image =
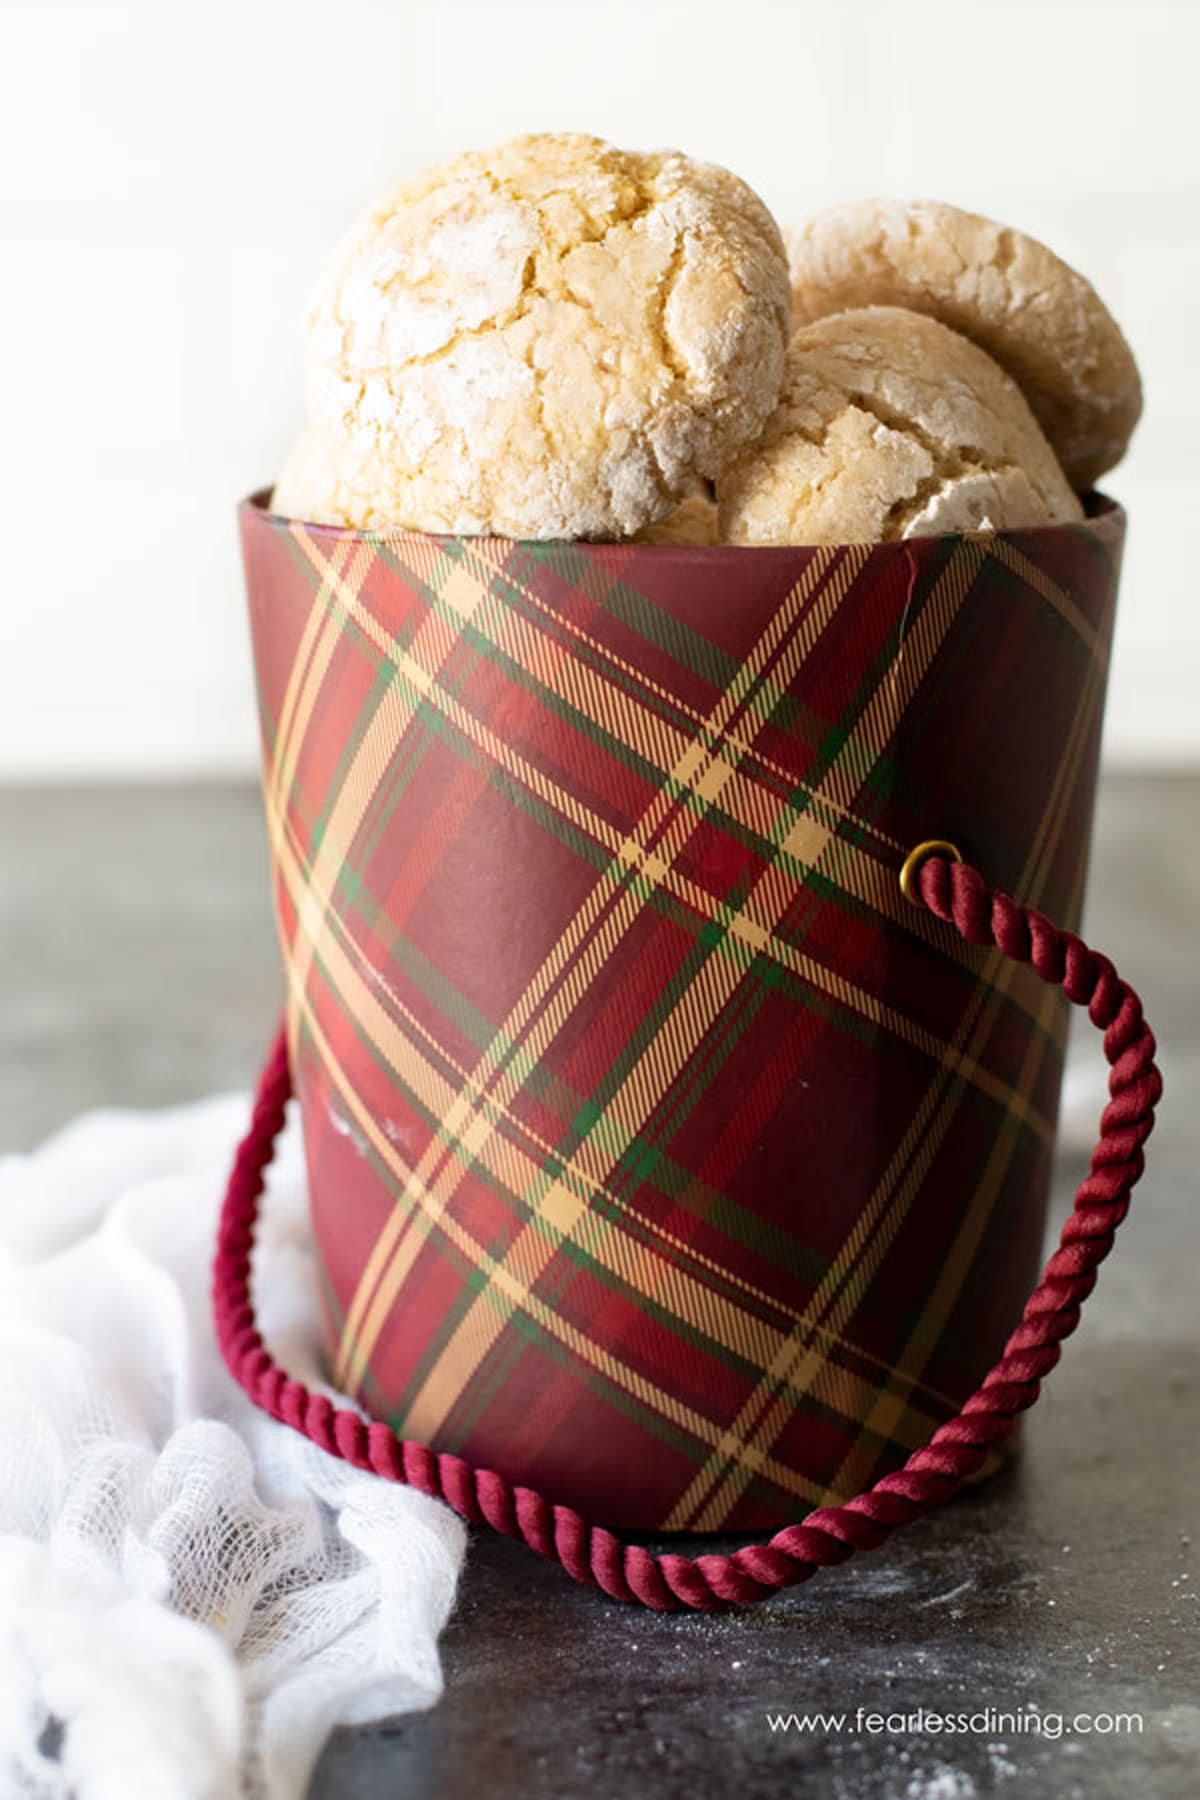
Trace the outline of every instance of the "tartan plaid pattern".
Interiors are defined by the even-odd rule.
[[[926,836],[949,836],[998,885],[1073,925],[1082,890],[1124,515],[1104,501],[1084,525],[840,549],[695,550],[358,533],[277,520],[256,499],[240,512],[262,725],[269,843],[334,1376],[395,1427],[623,1528],[766,1530],[855,1491],[896,1465],[958,1406],[999,1352],[1037,1269],[1065,1031],[1063,1000],[902,901],[895,876],[908,847]]]

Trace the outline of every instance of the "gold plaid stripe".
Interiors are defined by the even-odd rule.
[[[507,1057],[540,1009],[541,1015],[521,1051],[522,1068],[532,1067],[640,911],[643,903],[631,886],[598,880],[481,1056],[477,1069],[487,1087],[495,1080],[505,1107],[521,1088],[497,1054]],[[399,1223],[390,1219],[364,1268],[345,1321],[338,1369],[341,1380],[358,1383],[408,1264],[401,1252],[398,1266],[389,1267]],[[722,695],[708,722],[708,730],[717,736],[737,712],[777,650],[787,609],[780,607],[759,644],[739,670],[731,689]],[[644,840],[661,829],[675,804],[663,791],[656,794],[633,835],[621,840],[613,852],[623,864],[650,879],[660,879],[667,869],[661,855],[648,868]],[[465,1093],[443,1122],[444,1133],[458,1139],[467,1159],[477,1155],[488,1128]],[[830,554],[814,559],[791,598],[793,606],[800,605],[836,560]],[[676,783],[695,780],[705,766],[703,749],[694,742],[675,774]],[[832,617],[841,593],[839,588],[823,597],[822,620]],[[510,752],[488,733],[487,748],[505,756]],[[370,1291],[378,1279],[387,1283],[373,1298]],[[464,727],[484,728],[464,713]],[[430,1157],[440,1153],[440,1147],[430,1146]]]
[[[655,1294],[675,1318],[758,1366],[788,1335],[684,1272],[672,1252],[688,1248],[666,1232],[660,1249],[641,1246],[618,1234],[593,1229],[580,1246],[603,1267],[633,1291]],[[327,937],[322,954],[324,974],[340,1001],[384,1059],[401,1069],[421,1104],[435,1116],[444,1116],[456,1097],[456,1089],[422,1053],[419,1024],[389,989],[394,1004],[405,1014],[406,1032],[399,1028],[374,991],[378,983],[362,976],[336,934]],[[406,1174],[404,1192],[411,1205],[405,1221],[414,1256],[434,1228],[442,1226],[445,1203],[457,1185],[458,1169],[445,1164],[430,1188],[425,1186],[415,1169]],[[522,1191],[536,1180],[540,1167],[519,1145],[496,1133],[485,1144],[481,1160],[496,1180],[515,1191]],[[284,837],[278,852],[280,872],[294,900],[303,895],[303,876],[293,845]],[[852,1399],[860,1411],[874,1391],[868,1382],[854,1381]],[[574,1198],[581,1209],[588,1193],[600,1185],[599,1176],[589,1187],[584,1169]],[[548,1212],[547,1221],[554,1243],[562,1242],[563,1220]],[[485,1246],[465,1231],[475,1261],[486,1257]],[[930,1429],[934,1416],[922,1411],[919,1419]],[[312,1017],[306,1001],[303,1016]],[[299,998],[293,983],[292,1000]]]
[[[703,729],[706,719],[699,709],[618,654],[614,648],[593,637],[576,620],[555,611],[533,587],[521,589],[523,602],[545,619],[552,632],[562,632],[606,665],[624,674],[634,688],[654,695],[671,710]],[[795,772],[768,754],[763,747],[733,727],[725,732],[724,743],[737,766],[750,757],[760,768],[777,776],[790,789],[796,788],[813,805],[817,800],[806,783],[798,782]],[[906,853],[909,846],[903,845],[871,820],[855,814],[842,814],[888,850]],[[663,765],[657,765],[657,773],[664,774]]]
[[[920,1317],[884,1387],[861,1419],[861,1429],[854,1448],[844,1459],[831,1485],[835,1493],[857,1492],[877,1452],[872,1446],[881,1438],[885,1441],[908,1408],[913,1390],[909,1383],[920,1379],[925,1359],[935,1350],[939,1336],[955,1305],[981,1239],[991,1219],[996,1196],[1016,1150],[1014,1134],[1008,1133],[996,1137],[983,1173],[971,1195],[958,1233]],[[1022,1082],[1034,1082],[1045,1055],[1044,1039],[1031,1033],[1022,1063]],[[1046,990],[1046,1014],[1048,1018],[1057,1010],[1057,994]],[[758,1446],[775,1441],[764,1432]]]
[[[527,1122],[499,1107],[470,1069],[434,1037],[381,973],[372,967],[348,931],[343,939],[331,895],[317,897],[336,929],[322,951],[323,976],[348,1013],[355,1018],[374,1049],[394,1069],[403,1070],[405,1080],[429,1115],[439,1119],[447,1115],[457,1090],[435,1064],[446,1064],[496,1127],[503,1124],[516,1136],[515,1161],[501,1161],[497,1150],[507,1142],[496,1135],[486,1145],[482,1163],[492,1178],[520,1192],[535,1181],[543,1160],[555,1157],[554,1146]],[[641,1223],[661,1246],[650,1252],[674,1264],[681,1256],[709,1270],[760,1307],[796,1320],[796,1311],[668,1230],[662,1222],[648,1217]],[[746,1339],[745,1326],[730,1327],[731,1312],[728,1303],[718,1300],[716,1313],[699,1283],[685,1282],[690,1305],[673,1307],[679,1321],[710,1333],[715,1341],[740,1346]],[[286,813],[278,820],[277,867],[297,911],[310,875],[304,865],[301,847]],[[586,1159],[583,1174],[575,1178],[579,1195],[604,1195],[616,1206],[616,1195],[605,1183],[598,1158],[592,1168]],[[854,1355],[883,1369],[882,1361],[854,1347]],[[931,1387],[927,1391],[937,1403],[950,1399]],[[851,1347],[828,1332],[826,1342]],[[378,1004],[376,992],[386,996],[388,1011]],[[612,1272],[621,1272],[615,1262],[607,1263]],[[777,1334],[766,1328],[769,1343]]]
[[[980,1182],[971,1195],[958,1234],[927,1303],[895,1365],[894,1376],[863,1420],[862,1432],[854,1449],[845,1459],[835,1479],[835,1491],[850,1492],[858,1489],[873,1458],[872,1444],[875,1433],[888,1434],[888,1421],[906,1404],[909,1381],[919,1380],[955,1305],[992,1214],[996,1195],[1015,1155],[1016,1135],[1012,1131],[996,1139]],[[1042,821],[1054,812],[1054,821],[1033,876],[1029,904],[1039,905],[1067,811],[1084,745],[1099,697],[1099,681],[1084,688],[1057,777],[1061,798],[1049,801]],[[1047,1038],[1039,1033],[1029,1035],[1018,1084],[1030,1089],[1039,1077],[1046,1054]],[[1059,991],[1042,984],[1045,1017],[1058,1019],[1060,1037],[1064,1039],[1069,1010]],[[1079,905],[1084,872],[1082,864],[1077,872],[1069,911]]]
[[[753,951],[765,949],[807,981],[840,999],[935,1057],[951,1054],[947,1045],[916,1028],[904,1015],[884,1007],[802,955],[771,940],[769,922],[755,917],[754,897],[747,908],[751,917],[734,920],[734,934],[744,937]],[[437,704],[480,743],[492,761],[508,770],[561,811],[573,815],[582,828],[601,838],[613,853],[625,855],[625,843],[607,824],[581,807],[497,739],[431,682],[423,688],[424,697]],[[655,876],[665,875],[665,883],[697,909],[713,917],[715,903],[706,891],[661,868],[657,857],[648,864]],[[338,603],[350,610],[361,630],[374,636],[381,651],[391,649],[391,641],[359,604],[351,589],[340,590],[333,584]],[[323,893],[298,906],[303,930],[309,931],[315,918],[322,928],[330,915],[327,897]],[[968,1075],[1002,1104],[1014,1105],[1012,1093],[982,1068],[970,1068]],[[462,598],[480,604],[481,585],[474,583],[469,593],[464,588]],[[683,756],[695,760],[695,742],[689,739],[679,745]],[[1045,1122],[1030,1114],[1028,1122],[1047,1137],[1049,1129]],[[726,766],[715,752],[710,764],[723,780]],[[372,1270],[369,1262],[359,1292],[368,1290]],[[354,1329],[353,1308],[347,1322],[347,1337]],[[759,830],[768,828],[764,817],[753,820]],[[829,831],[820,834],[820,846],[829,841]],[[383,1242],[376,1247],[381,1257],[389,1247]],[[730,771],[728,782],[735,780],[737,771]]]
[[[928,1055],[954,1059],[950,1044],[774,934],[774,927],[794,897],[796,886],[835,838],[832,830],[801,814],[791,826],[777,860],[733,916],[726,920],[720,900],[682,873],[656,848],[647,850],[553,780],[438,685],[432,674],[420,696],[458,729],[492,767],[498,768],[609,852],[614,863],[636,870],[708,922],[727,924],[728,935],[744,945],[750,954],[766,954],[810,985]],[[668,772],[668,788],[683,770],[693,794],[706,801],[728,800],[737,791],[738,771],[726,762],[718,744],[705,764],[696,738],[680,739],[678,760]],[[1010,1086],[976,1063],[963,1070],[984,1094],[1017,1111],[1030,1128],[1050,1142],[1050,1128]],[[768,839],[789,810],[755,784],[746,788],[744,822],[757,834]],[[349,595],[343,601],[362,630],[386,648],[386,636]],[[697,812],[688,816],[689,837],[702,821]],[[767,803],[776,807],[776,819],[768,816]],[[672,804],[668,795],[659,810],[664,811]],[[894,868],[888,877],[897,890]],[[601,877],[611,885],[611,870]]]
[[[333,805],[312,868],[312,886],[302,900],[300,926],[289,955],[302,985],[307,979],[311,956],[325,933],[326,909],[316,898],[317,893],[329,894],[348,856],[361,820],[415,711],[403,703],[394,682],[386,687],[356,749],[349,771]],[[386,633],[379,632],[390,654],[398,657],[408,681],[420,693],[426,692],[460,639],[454,625],[432,611],[426,614],[409,648],[403,652]],[[361,618],[357,595],[372,556],[368,543],[360,543],[363,560],[355,583],[342,581],[308,533],[299,533],[296,540],[319,574],[322,594],[336,595],[342,612],[351,610]],[[461,624],[468,621],[486,594],[486,581],[474,581],[465,574],[443,584],[444,597]],[[480,561],[488,573],[502,564],[502,547],[494,540],[481,540]],[[308,696],[308,707],[296,727],[298,734],[308,730],[316,688]],[[330,630],[338,635],[341,618],[331,605]],[[439,553],[432,540],[420,553],[433,561]]]
[[[720,1441],[720,1428],[710,1420],[663,1389],[568,1322],[535,1295],[525,1295],[508,1270],[488,1253],[451,1215],[442,1215],[439,1223],[449,1241],[487,1279],[495,1303],[507,1316],[520,1302],[541,1330],[616,1388],[703,1444],[714,1446]],[[360,1099],[322,1029],[305,992],[292,988],[290,1002],[302,1016],[302,1027],[309,1033],[316,1053],[355,1126],[388,1169],[399,1191],[412,1191],[412,1172],[381,1128],[369,1107]],[[769,1456],[756,1461],[754,1472],[783,1490],[810,1502],[820,1497],[820,1490],[810,1481]]]
[[[277,722],[274,753],[265,775],[272,795],[279,804],[294,790],[297,762],[307,731],[311,714],[340,635],[327,603],[330,583],[340,581],[350,548],[350,539],[337,544],[312,602],[289,674]],[[288,534],[299,544],[307,535],[302,525],[289,525]]]
[[[1107,669],[1109,653],[1107,644],[1069,595],[1038,565],[1032,561],[1013,543],[1002,535],[996,535],[995,552],[1001,562],[1018,576],[1021,582],[1040,595],[1072,629],[1089,651],[1091,659],[1103,674]]]
[[[515,606],[492,595],[479,606],[472,623],[492,648],[533,677],[543,690],[584,718],[598,721],[621,742],[634,746],[661,781],[685,761],[694,738],[579,657],[565,655],[558,639],[536,629]],[[970,946],[926,920],[915,921],[895,879],[895,855],[883,860],[843,838],[839,846],[838,883],[843,890],[892,922],[923,930],[962,962],[974,968],[978,960]],[[720,794],[722,809],[740,827],[761,836],[781,809],[780,798],[742,765],[744,756],[761,763],[758,751],[737,733],[727,733],[722,743],[712,747],[712,755],[734,771]],[[882,837],[860,813],[814,786],[790,779],[787,786],[804,798],[805,810],[795,829],[795,845],[805,847],[801,856],[785,843],[776,858],[781,872],[800,880],[838,825],[851,820],[867,833]],[[465,727],[494,761],[517,773],[518,759],[472,723]],[[1017,982],[1012,999],[1032,1017],[1038,1016],[1041,1003],[1039,982]],[[522,764],[517,777],[532,789],[544,779]],[[546,618],[557,618],[534,593],[521,590]],[[469,715],[438,702],[460,727]],[[574,635],[603,656],[602,648],[579,630]],[[564,812],[564,797],[553,789],[552,805]],[[909,849],[885,838],[888,851]],[[569,801],[573,816],[592,818]],[[700,715],[691,709],[692,721],[703,725]],[[677,892],[679,884],[668,876],[668,884]],[[369,620],[361,618],[360,627],[369,631]]]
[[[847,806],[894,733],[895,726],[919,684],[984,558],[978,546],[968,542],[957,548],[906,640],[896,679],[879,685],[820,786]],[[729,959],[706,959],[699,979],[692,982],[607,1107],[606,1122],[617,1124],[617,1134],[609,1139],[611,1164],[645,1123],[663,1091],[692,1053],[743,977]],[[435,1435],[503,1324],[486,1304],[486,1291],[473,1300],[465,1317],[445,1345],[408,1410],[409,1428],[428,1441]],[[532,1287],[550,1259],[545,1243],[533,1223],[523,1226],[506,1255],[505,1267],[519,1270],[526,1303],[533,1298]],[[763,873],[752,892],[765,900],[772,930],[794,897],[794,888],[773,865]],[[831,831],[803,818],[789,835],[788,848],[818,864],[832,839]],[[365,1327],[366,1361],[394,1297],[395,1287],[385,1274],[377,1298],[380,1314]],[[664,836],[663,860],[673,862],[695,827],[678,813]],[[710,757],[698,784],[713,799],[729,779],[730,771]],[[562,1190],[560,1179],[548,1198],[554,1204]],[[814,848],[813,829],[820,835]]]
[[[288,794],[294,791],[297,762],[305,740],[311,716],[341,635],[327,602],[331,582],[344,586],[341,573],[349,560],[356,589],[370,564],[370,553],[362,543],[338,539],[314,598],[288,679],[278,721],[275,754],[264,781],[268,839],[273,856],[279,845],[271,820],[277,819]],[[289,535],[303,549],[310,543],[305,526],[295,522],[287,527]],[[289,1050],[294,1066],[297,1047],[289,1022]]]
[[[946,1135],[957,1107],[947,1068],[941,1066],[877,1190],[807,1308],[808,1317],[843,1330],[893,1240]],[[664,1523],[664,1529],[718,1530],[729,1516],[742,1488],[738,1470],[752,1467],[764,1443],[773,1445],[793,1411],[787,1396],[772,1393],[771,1381],[782,1380],[790,1391],[810,1387],[819,1396],[827,1375],[820,1354],[806,1345],[807,1324],[798,1328],[791,1346],[730,1427],[723,1469],[717,1457],[697,1472]],[[1033,902],[1039,897],[1067,810],[1080,755],[1101,682],[1099,663],[1092,661],[1026,867],[1026,881],[1033,875]],[[1003,977],[995,967],[991,989],[979,986],[959,1028],[958,1043],[970,1033],[972,1051],[981,1051],[998,1011]],[[875,1418],[890,1415],[895,1383],[890,1379],[874,1411]],[[1044,990],[1046,1009],[1064,1015],[1063,1002]],[[996,966],[1004,961],[996,950],[987,959]],[[961,1265],[955,1275],[961,1284]]]
[[[944,1069],[938,1071],[905,1139],[865,1213],[809,1307],[810,1315],[822,1317],[837,1328],[852,1317],[862,1292],[875,1273],[926,1176],[952,1122],[956,1103]],[[724,1482],[700,1513],[696,1511],[704,1491],[720,1474],[712,1466],[699,1472],[665,1522],[667,1528],[719,1529],[731,1511],[741,1487],[735,1468],[749,1423],[756,1426],[747,1442],[754,1452],[775,1441],[791,1414],[791,1403],[763,1388],[747,1405],[731,1430],[738,1453],[730,1457]],[[1060,828],[1093,692],[1084,688],[1071,732],[1072,744],[1060,767],[1027,868],[1046,870],[1051,853],[1044,843],[1048,821],[1054,816]],[[791,1352],[783,1357],[775,1372],[791,1388],[810,1382],[818,1394],[826,1377],[820,1357],[803,1346],[801,1327]],[[980,1047],[992,1025],[999,998],[980,987],[963,1021],[962,1034],[971,1031],[973,1046]],[[917,1153],[899,1190],[894,1186],[914,1149]],[[1056,1005],[1056,996],[1046,994],[1048,1008]],[[893,1383],[889,1381],[883,1400],[893,1393]],[[851,1270],[858,1278],[849,1286]]]
[[[527,1057],[540,1057],[639,912],[641,901],[627,888],[617,896],[615,915],[603,924],[539,1020],[527,1049]],[[365,1319],[348,1373],[351,1380],[359,1379],[406,1269],[402,1258],[399,1265],[386,1271]],[[751,694],[761,665],[764,669],[778,633],[782,611],[772,623],[767,645],[740,670],[730,694],[725,695],[709,725],[737,715],[739,693]],[[700,783],[727,780],[733,772],[697,742],[689,742],[685,758],[674,777]],[[832,617],[850,573],[843,564],[842,579],[822,596],[821,606],[806,616],[800,633],[795,633],[795,655],[807,655],[826,618]],[[569,927],[561,959],[554,952],[499,1037],[500,1043],[514,1035],[523,1006],[527,1015],[541,999],[547,976],[555,978],[574,950]],[[636,867],[640,851],[643,872],[662,882],[670,866],[660,850],[649,860],[636,841],[627,840],[619,853]],[[672,809],[666,793],[660,793],[638,826],[638,838],[645,840]],[[672,823],[674,841],[668,847],[673,857],[695,828],[695,822],[678,812]],[[576,918],[589,933],[606,898],[594,892]],[[477,1153],[481,1129],[479,1119],[472,1120],[465,1133],[464,1148]],[[830,558],[810,566],[807,577],[810,587],[829,564]],[[519,1089],[505,1068],[499,1071],[509,1100]],[[348,1318],[343,1344],[353,1342],[354,1324]],[[488,749],[498,756],[507,754],[504,745],[489,743]],[[369,1263],[360,1293],[373,1270]]]

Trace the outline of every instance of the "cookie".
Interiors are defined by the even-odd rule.
[[[634,541],[646,544],[656,544],[680,547],[711,547],[719,543],[717,506],[705,487],[687,496],[664,518],[637,533]]]
[[[672,152],[629,154],[586,135],[520,137],[488,152],[470,153],[416,175],[368,213],[338,255],[309,320],[307,372],[310,422],[363,475],[348,524],[379,520],[420,531],[540,538],[626,538],[667,515],[697,477],[709,477],[753,440],[778,399],[791,309],[786,256],[775,220],[749,188],[728,172]],[[276,510],[315,517],[347,504],[347,489],[325,492],[309,445],[291,459],[275,493]]]
[[[793,274],[794,322],[798,325],[851,308],[877,304],[903,306],[928,315],[964,334],[985,350],[1018,382],[1071,483],[1082,492],[1122,458],[1142,406],[1141,386],[1136,364],[1120,329],[1090,284],[1036,239],[987,219],[939,202],[866,200],[825,211],[791,234],[788,242]]]
[[[374,454],[355,455],[345,439],[318,427],[309,426],[296,439],[272,496],[272,510],[285,516],[302,517],[310,522],[377,531],[395,523],[377,504],[383,484]],[[646,544],[710,547],[718,543],[717,508],[708,484],[701,484],[660,520],[641,529],[630,541]]]
[[[316,523],[363,529],[382,529],[393,522],[386,511],[379,510],[379,501],[387,486],[377,453],[369,446],[354,446],[348,437],[326,427],[307,425],[293,445],[271,496],[271,509],[279,514]]]
[[[985,530],[1079,519],[1082,509],[1017,384],[977,345],[931,318],[899,307],[871,307],[842,312],[798,329],[790,343],[782,399],[757,445],[732,464],[717,481],[721,542],[749,544],[869,543],[950,531]]]

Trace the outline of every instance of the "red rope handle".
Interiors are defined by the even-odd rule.
[[[250,1259],[259,1200],[291,1090],[285,1042],[281,1032],[260,1080],[250,1128],[239,1148],[220,1220],[213,1284],[216,1331],[229,1370],[255,1403],[345,1461],[444,1500],[467,1520],[485,1522],[561,1564],[573,1578],[624,1602],[639,1602],[655,1610],[700,1609],[757,1601],[886,1540],[891,1532],[951,1497],[1038,1396],[1041,1381],[1059,1360],[1061,1343],[1074,1329],[1144,1167],[1143,1150],[1161,1091],[1154,1040],[1137,995],[1104,957],[1036,912],[988,889],[976,869],[930,855],[915,879],[921,901],[972,944],[997,946],[1010,960],[1030,963],[1045,982],[1060,986],[1104,1034],[1110,1094],[1091,1161],[1053,1255],[1000,1359],[962,1408],[896,1471],[845,1504],[821,1507],[769,1539],[725,1555],[655,1554],[588,1523],[576,1512],[449,1453],[437,1453],[310,1392],[274,1363],[257,1329],[250,1293]]]

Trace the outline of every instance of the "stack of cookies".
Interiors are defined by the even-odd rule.
[[[696,545],[861,543],[1080,519],[1086,490],[1121,458],[1142,407],[1138,372],[1122,333],[1088,282],[1031,237],[944,204],[869,201],[829,211],[797,230],[787,245],[765,204],[735,175],[676,153],[626,153],[588,136],[553,134],[522,138],[421,172],[368,214],[340,250],[308,319],[308,421],[272,497],[275,511],[316,522],[439,533]]]

